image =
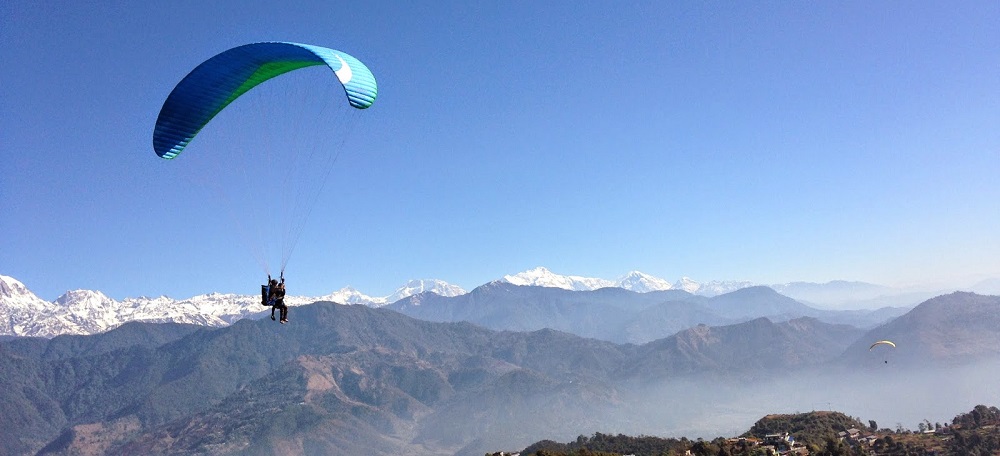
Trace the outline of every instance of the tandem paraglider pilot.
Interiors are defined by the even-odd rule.
[[[262,286],[262,304],[266,306],[271,306],[271,319],[275,321],[275,310],[279,310],[280,322],[283,324],[288,322],[287,316],[288,312],[287,306],[284,302],[285,292],[285,280],[282,273],[280,282],[268,275],[268,283]]]
[[[377,83],[370,69],[355,57],[336,49],[301,43],[272,41],[245,44],[224,51],[200,63],[178,82],[164,101],[156,120],[152,140],[153,150],[158,157],[172,161],[185,151],[195,138],[221,112],[231,109],[238,111],[231,118],[252,119],[267,111],[269,106],[287,106],[302,110],[303,116],[327,126],[343,117],[341,110],[365,110],[372,106],[378,95]],[[279,173],[279,180],[294,185],[283,190],[286,194],[306,196],[306,205],[277,206],[274,218],[290,219],[283,236],[262,236],[260,244],[247,246],[259,253],[274,251],[279,243],[284,251],[280,271],[284,270],[303,223],[318,199],[328,172],[312,174],[312,170],[325,170],[335,162],[341,149],[329,149],[346,139],[348,128],[335,127],[342,135],[317,142],[310,148],[295,147],[283,152],[261,150],[261,154],[275,160],[287,158],[295,160],[298,166],[285,166]],[[334,103],[294,103],[315,97],[298,96],[299,100],[285,98],[269,90],[258,93],[254,88],[275,77],[291,83],[287,89],[306,89],[314,82],[313,78],[287,80],[283,76],[312,66],[325,68],[326,79],[316,78],[317,88],[342,89],[344,97]],[[209,146],[194,155],[218,153],[215,168],[196,173],[209,178],[218,171],[244,175],[245,195],[266,194],[273,186],[272,179],[261,179],[253,173],[236,172],[240,167],[229,169],[234,165],[250,162],[239,148],[218,148]],[[267,144],[277,144],[283,139],[294,139],[306,135],[324,138],[331,132],[315,132],[306,123],[288,130],[285,135],[255,135],[234,124],[216,131],[216,135],[232,134],[244,140],[239,144],[252,144],[268,138]],[[269,274],[267,284],[262,286],[262,304],[279,311],[282,323],[288,323],[283,276],[280,282],[272,281]],[[260,95],[259,99],[233,104],[235,100],[250,92]],[[268,273],[272,270],[262,255],[257,258]],[[239,196],[226,193],[226,188],[207,185],[212,190],[221,190],[226,197]],[[257,209],[258,202],[254,201],[246,209]],[[313,112],[310,108],[323,108],[323,114]],[[234,149],[232,154],[221,153],[221,149]],[[302,174],[288,173],[302,169]]]

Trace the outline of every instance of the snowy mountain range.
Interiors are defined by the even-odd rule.
[[[164,296],[127,298],[120,301],[111,298],[99,291],[77,290],[68,291],[53,302],[43,300],[30,291],[24,284],[12,277],[0,275],[0,335],[50,337],[64,334],[94,334],[110,330],[128,321],[174,322],[216,327],[225,326],[244,318],[259,316],[270,310],[260,304],[258,296],[216,293],[205,294],[183,299],[175,299]],[[559,275],[540,267],[519,274],[506,276],[499,280],[519,285],[554,287],[580,291],[608,287],[619,287],[641,292],[679,288],[694,292],[702,287],[686,278],[673,285],[666,281],[635,271],[616,281],[602,279]],[[447,297],[463,295],[467,290],[440,280],[411,280],[387,297],[371,297],[350,286],[323,296],[288,296],[285,301],[291,306],[323,301],[381,307],[411,296],[427,292]]]
[[[119,302],[98,291],[84,290],[68,291],[51,303],[38,297],[19,281],[12,277],[0,275],[0,335],[13,336],[52,337],[63,334],[95,334],[109,330],[129,321],[162,322],[173,322],[215,327],[227,326],[240,319],[261,315],[270,309],[261,305],[259,295],[246,295],[211,293],[178,300],[164,296],[153,298],[147,297],[127,298]],[[412,280],[388,297],[372,297],[348,287],[327,295],[315,297],[286,296],[286,303],[292,307],[320,301],[329,301],[346,304],[361,304],[377,308],[417,293],[430,292],[445,296],[456,296],[466,293],[464,289],[439,280]]]
[[[225,326],[244,318],[261,316],[270,309],[260,305],[259,296],[215,293],[200,295],[185,299],[138,297],[117,301],[98,291],[84,290],[69,291],[51,303],[41,299],[15,278],[0,275],[0,336],[25,336],[52,337],[62,334],[93,334],[103,332],[130,321],[173,322],[216,327]],[[758,285],[748,281],[713,281],[701,283],[685,277],[673,283],[638,271],[632,271],[615,280],[556,274],[542,266],[512,275],[506,275],[496,281],[522,286],[552,287],[575,291],[589,291],[611,287],[621,288],[640,293],[667,290],[682,290],[695,295],[711,297]],[[421,293],[433,293],[447,298],[467,294],[466,290],[441,280],[411,280],[387,297],[372,297],[350,287],[322,296],[287,296],[286,301],[291,307],[322,301],[381,307]],[[787,296],[807,302],[818,302],[822,299],[870,299],[875,296],[887,296],[893,292],[889,288],[865,283],[836,281],[825,284],[798,283],[770,286]],[[911,304],[919,301],[912,297]]]
[[[651,276],[638,271],[632,271],[617,280],[613,280],[556,274],[543,267],[536,268],[513,275],[505,275],[500,281],[523,286],[536,286],[560,288],[575,291],[590,291],[602,288],[615,287],[641,293],[674,289],[684,290],[690,293],[709,297],[727,293],[740,289],[760,285],[747,281],[713,281],[705,283],[699,283],[687,277],[682,278],[672,284],[666,280]]]

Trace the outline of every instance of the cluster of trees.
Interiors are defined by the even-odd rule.
[[[1000,409],[983,405],[978,405],[969,413],[957,415],[952,421],[951,438],[947,443],[948,454],[958,454],[974,456],[988,456],[1000,454]]]
[[[947,443],[947,447],[949,454],[959,455],[980,456],[990,456],[1000,454],[1000,427],[996,426],[992,426],[989,428],[982,428],[974,430],[961,430],[954,433],[952,439]]]
[[[684,454],[685,450],[692,446],[692,442],[685,438],[679,439],[644,436],[633,437],[620,434],[616,435],[597,433],[590,437],[581,435],[575,441],[567,443],[560,443],[549,440],[544,440],[531,445],[521,452],[522,455],[553,456],[597,456],[627,454],[642,454],[663,455]]]
[[[977,405],[971,412],[959,415],[954,418],[952,422],[953,426],[959,426],[963,428],[969,428],[973,429],[988,426],[995,426],[1000,425],[1000,410],[996,407],[988,407],[984,405]]]

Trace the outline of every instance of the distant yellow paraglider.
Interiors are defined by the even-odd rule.
[[[871,351],[877,346],[882,345],[886,345],[890,346],[894,349],[896,348],[896,344],[894,342],[887,340],[879,340],[874,343],[870,346],[869,351]],[[887,364],[888,362],[887,357],[885,360],[884,358],[884,363]],[[888,354],[885,355],[888,356]]]
[[[870,351],[879,345],[884,344],[888,345],[894,348],[897,346],[892,341],[886,340],[881,340],[874,343],[870,346]]]

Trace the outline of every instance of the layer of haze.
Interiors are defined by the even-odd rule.
[[[860,419],[866,426],[873,419],[880,428],[917,430],[920,422],[949,424],[956,415],[969,412],[978,404],[990,406],[1000,403],[1000,385],[995,380],[1000,374],[1000,362],[990,361],[947,369],[921,370],[899,370],[888,364],[885,368],[851,373],[827,371],[796,371],[774,372],[770,378],[739,381],[699,378],[667,381],[623,394],[612,393],[618,403],[604,408],[583,405],[565,404],[554,413],[559,418],[538,429],[522,422],[494,423],[491,428],[505,430],[509,437],[491,435],[495,449],[516,450],[542,439],[566,442],[575,440],[577,436],[596,433],[656,436],[666,438],[713,439],[717,437],[735,437],[749,430],[754,423],[768,414],[795,413],[824,410],[837,411]]]

